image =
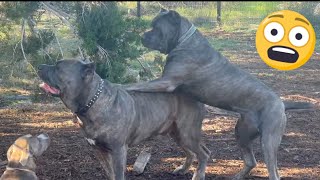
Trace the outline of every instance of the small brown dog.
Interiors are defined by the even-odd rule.
[[[50,137],[46,134],[41,134],[37,136],[33,136],[29,134],[20,137],[11,145],[7,152],[8,166],[7,164],[6,170],[1,177],[0,180],[36,180],[38,179],[35,172],[36,166],[34,157],[37,157],[43,154],[43,153],[48,147],[50,143]]]

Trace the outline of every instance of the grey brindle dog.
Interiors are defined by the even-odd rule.
[[[50,137],[46,134],[41,134],[37,136],[33,136],[29,134],[27,134],[16,139],[14,143],[8,148],[7,154],[8,164],[4,173],[0,178],[0,180],[38,180],[36,173],[36,168],[35,157],[38,157],[44,153],[48,147],[50,143]]]
[[[113,84],[101,78],[95,71],[95,65],[92,63],[87,63],[77,60],[62,60],[53,65],[40,65],[38,68],[38,73],[40,77],[46,84],[42,84],[42,88],[49,93],[59,96],[63,102],[72,112],[76,113],[81,122],[84,131],[89,142],[97,146],[103,151],[108,153],[105,158],[111,168],[111,179],[121,180],[125,179],[124,173],[126,168],[126,164],[127,150],[128,146],[134,145],[155,135],[164,134],[170,134],[173,139],[182,147],[186,154],[186,160],[184,164],[176,169],[173,173],[179,173],[183,174],[187,172],[192,163],[194,154],[199,162],[197,169],[193,176],[192,180],[203,180],[205,177],[205,170],[210,152],[201,142],[201,133],[202,121],[204,117],[204,105],[195,100],[177,92],[173,93],[155,93],[127,92],[121,86]]]
[[[166,63],[161,77],[152,81],[139,83],[126,86],[127,90],[146,92],[171,92],[178,90],[186,93],[203,103],[216,107],[241,113],[241,117],[238,121],[235,128],[236,139],[239,145],[241,151],[245,166],[233,179],[243,179],[256,165],[256,161],[253,153],[252,146],[253,140],[260,136],[262,148],[270,179],[275,180],[280,180],[277,168],[277,153],[286,125],[285,109],[307,108],[311,108],[311,103],[283,102],[276,93],[256,78],[232,64],[211,46],[207,39],[185,18],[181,16],[175,11],[162,9],[152,22],[152,29],[144,34],[142,38],[142,43],[149,48],[167,54]]]

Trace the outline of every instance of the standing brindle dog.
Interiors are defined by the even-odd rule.
[[[305,103],[285,102],[284,104],[277,94],[260,81],[248,73],[240,69],[232,64],[224,57],[220,53],[213,49],[207,39],[185,18],[180,16],[177,12],[162,9],[158,16],[152,21],[152,29],[143,35],[142,43],[147,47],[154,50],[159,50],[161,53],[168,54],[163,72],[162,77],[152,81],[127,86],[127,90],[146,92],[172,92],[177,89],[186,93],[203,103],[216,107],[237,112],[241,114],[241,118],[237,122],[235,130],[236,138],[240,148],[245,165],[243,169],[233,178],[236,179],[243,179],[256,165],[256,161],[253,153],[252,146],[253,140],[260,136],[264,159],[268,169],[270,179],[275,180],[280,179],[277,169],[277,153],[286,125],[286,120],[285,109],[310,108],[311,104]]]
[[[95,73],[95,65],[92,63],[86,63],[76,60],[62,60],[53,65],[40,65],[38,74],[45,83],[41,88],[50,93],[59,96],[68,109],[74,112],[82,122],[82,128],[85,133],[89,143],[98,146],[105,156],[100,159],[102,160],[106,159],[111,175],[110,179],[121,180],[125,179],[124,174],[126,167],[127,146],[134,145],[155,135],[169,133],[174,140],[180,145],[187,155],[185,163],[174,171],[174,173],[186,173],[191,165],[194,153],[199,163],[196,171],[193,176],[193,180],[204,180],[205,176],[205,169],[210,152],[201,142],[201,133],[202,121],[204,117],[204,108],[203,104],[186,96],[181,93],[155,93],[127,92],[120,86],[102,80],[99,75]]]

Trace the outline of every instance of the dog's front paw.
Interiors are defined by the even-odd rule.
[[[188,171],[188,169],[186,169],[182,166],[184,165],[182,165],[180,166],[173,171],[173,174],[178,175],[185,175]]]
[[[205,180],[205,175],[203,174],[197,173],[197,172],[193,175],[192,180]]]

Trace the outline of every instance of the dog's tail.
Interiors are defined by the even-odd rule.
[[[307,102],[299,102],[287,101],[283,101],[283,102],[285,106],[285,110],[298,109],[312,109],[314,108],[314,104]]]

